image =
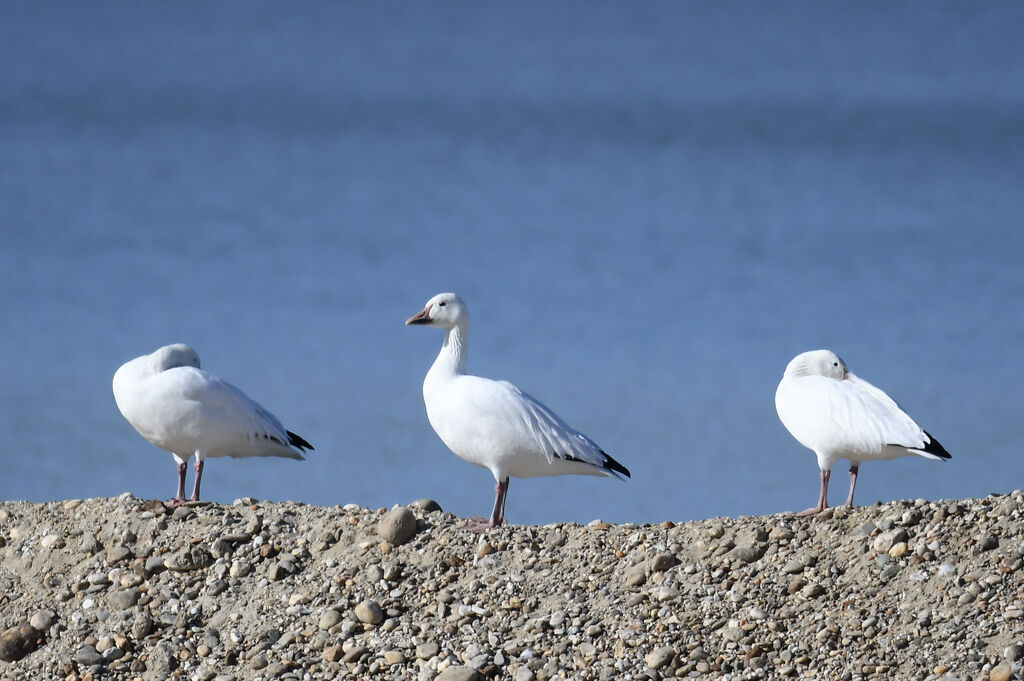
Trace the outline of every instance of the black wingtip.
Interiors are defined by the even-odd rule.
[[[612,457],[602,450],[601,452],[606,458],[602,468],[613,471],[621,474],[628,478],[631,477],[630,471]]]
[[[313,451],[314,447],[308,442],[300,436],[290,431],[286,431],[289,438],[289,444],[302,450],[307,450]]]
[[[930,441],[921,449],[926,452],[942,459],[952,459],[951,455],[946,450],[932,435],[925,430],[925,434]]]

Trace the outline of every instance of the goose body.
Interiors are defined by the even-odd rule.
[[[196,476],[192,499],[198,500],[204,459],[220,457],[281,457],[302,460],[303,450],[314,448],[301,437],[285,429],[276,417],[233,385],[201,369],[198,356],[192,348],[182,343],[161,347],[153,353],[132,359],[116,370],[112,385],[115,401],[124,418],[149,442],[171,453],[178,465],[179,481],[175,502],[184,502],[184,483],[187,460],[194,456]]]
[[[430,299],[422,311],[408,320],[406,324],[436,326],[446,330],[442,348],[423,381],[423,394],[428,420],[439,437],[452,452],[468,462],[489,469],[497,482],[495,505],[486,527],[499,526],[503,521],[504,500],[510,476],[526,478],[570,474],[619,477],[629,477],[629,471],[605,452],[591,439],[570,426],[545,405],[510,383],[466,374],[466,357],[469,334],[469,315],[465,303],[453,293],[442,293]]]
[[[850,489],[846,504],[851,506],[859,466],[863,461],[892,459],[898,457],[915,455],[937,460],[950,459],[951,455],[884,392],[868,382],[852,374],[839,356],[827,349],[801,353],[789,363],[776,391],[775,401],[780,420],[797,441],[815,453],[821,473],[821,484],[818,505],[802,513],[819,512],[827,507],[826,493],[830,471],[838,459],[850,460]]]

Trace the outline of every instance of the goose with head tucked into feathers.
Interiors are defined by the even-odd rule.
[[[112,384],[115,401],[124,418],[149,442],[172,453],[177,465],[178,478],[177,493],[172,503],[178,505],[185,501],[184,490],[188,459],[194,456],[195,480],[191,500],[198,500],[205,458],[224,457],[282,457],[301,460],[303,451],[314,447],[301,437],[285,429],[276,417],[233,385],[200,369],[199,358],[192,348],[183,344],[172,344],[127,362],[116,371]]]
[[[467,347],[469,336],[469,314],[465,303],[455,293],[441,293],[430,299],[423,310],[406,321],[406,325],[422,325],[438,327],[446,331],[442,347],[423,382],[423,395],[429,422],[444,444],[463,460],[490,470],[496,481],[494,506],[489,520],[468,524],[468,529],[479,531],[504,524],[505,501],[511,475],[524,478],[573,474],[617,477],[630,477],[629,471],[600,448],[593,440],[569,426],[547,407],[510,383],[466,374]]]
[[[803,353],[791,360],[777,389],[775,400],[778,414],[785,427],[800,443],[815,452],[820,470],[820,491],[817,505],[797,515],[807,515],[822,512],[827,506],[827,490],[831,469],[837,460],[846,459],[850,461],[850,485],[846,505],[851,507],[860,463],[867,460],[883,460],[912,455],[938,460],[951,459],[944,447],[904,412],[886,393],[851,373],[838,355],[828,350],[817,350]]]

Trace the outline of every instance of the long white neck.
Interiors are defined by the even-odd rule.
[[[437,374],[460,375],[465,373],[468,350],[469,328],[468,323],[464,323],[447,330],[442,347],[430,370],[431,374]]]

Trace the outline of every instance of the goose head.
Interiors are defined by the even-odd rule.
[[[178,343],[161,347],[150,355],[152,359],[152,365],[157,372],[161,372],[172,368],[189,366],[191,367],[200,368],[200,361],[196,352],[188,345]]]
[[[790,378],[809,376],[823,376],[837,380],[844,380],[848,374],[847,367],[841,358],[834,352],[827,350],[816,350],[802,353],[789,362],[783,377]]]
[[[469,316],[467,305],[454,293],[439,293],[431,298],[420,312],[406,320],[406,325],[423,325],[449,329],[468,322]]]

